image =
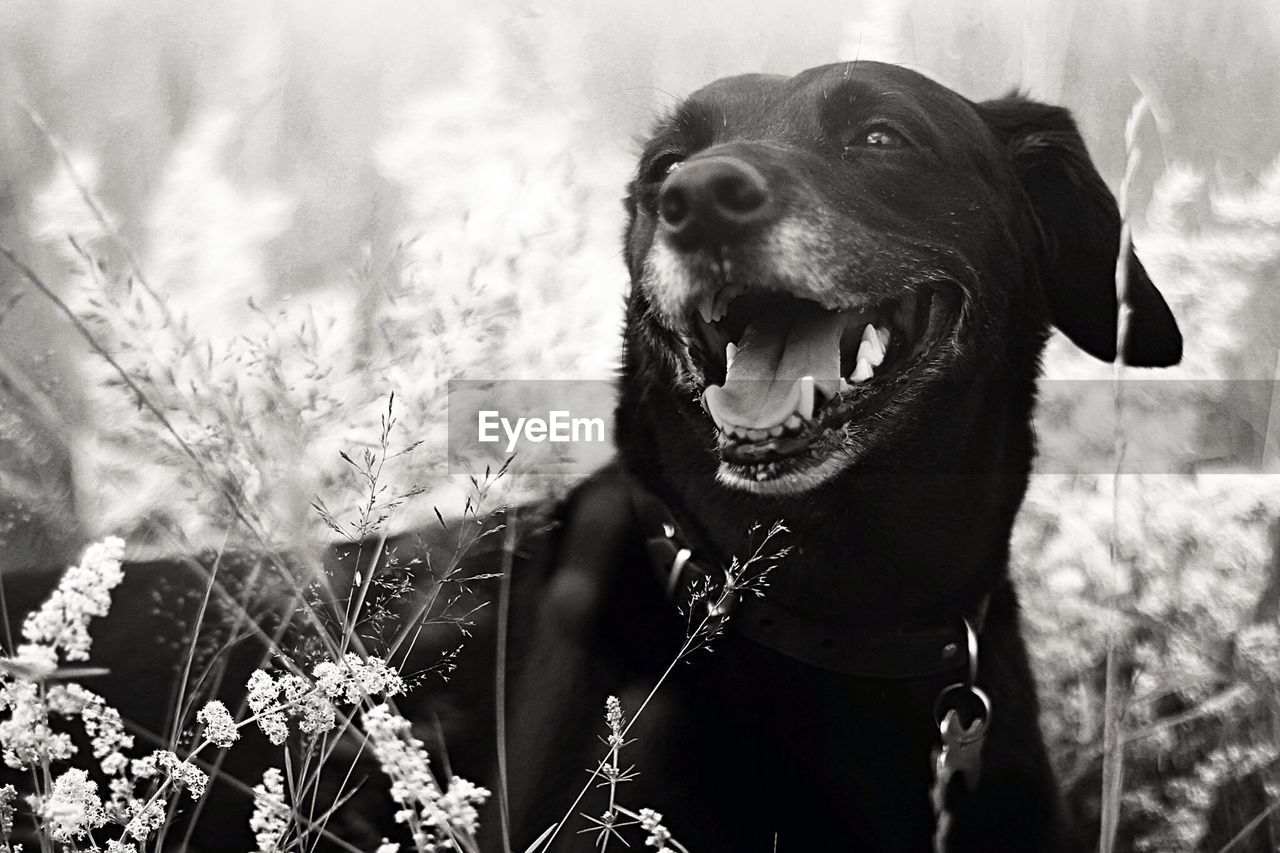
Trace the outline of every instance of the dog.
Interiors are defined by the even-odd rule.
[[[1127,330],[1118,353],[1116,271],[1121,249],[1121,217],[1068,112],[1015,95],[974,103],[920,73],[865,60],[818,67],[791,77],[753,74],[722,79],[694,92],[659,122],[645,145],[626,197],[625,260],[630,276],[616,414],[617,461],[578,484],[565,499],[496,518],[512,538],[472,556],[470,596],[502,605],[476,611],[475,638],[448,688],[412,693],[401,709],[441,730],[451,769],[495,790],[481,817],[482,850],[589,850],[612,793],[589,772],[602,761],[605,699],[616,695],[629,721],[622,764],[635,767],[618,793],[628,803],[657,810],[677,840],[691,851],[1061,851],[1073,843],[1038,724],[1037,698],[1008,569],[1010,532],[1029,479],[1035,443],[1031,424],[1041,352],[1053,327],[1095,358],[1154,368],[1179,362],[1182,338],[1170,310],[1133,253],[1123,258]],[[126,584],[95,645],[95,660],[123,676],[91,687],[157,732],[187,645],[171,642],[164,667],[137,652],[144,637],[177,636],[197,618],[205,582],[167,565],[126,572]],[[237,849],[249,804],[224,795],[190,836],[201,849]],[[330,826],[359,847],[395,830],[386,802],[351,800]],[[724,582],[772,529],[789,549],[759,585],[740,596]],[[220,652],[227,701],[262,657],[262,637],[250,636]],[[182,607],[152,607],[149,592],[160,574],[181,588]],[[710,652],[685,655],[692,625],[711,617]],[[31,582],[9,597],[12,613],[31,608],[47,588]],[[375,566],[336,561],[337,584]],[[414,654],[428,661],[444,641],[423,642]],[[234,770],[253,785],[261,770],[243,763]],[[403,538],[386,549],[407,553],[417,545]],[[258,577],[243,566],[225,576]]]
[[[794,76],[750,75],[726,78],[694,92],[657,125],[643,149],[626,201],[625,259],[631,278],[617,419],[618,467],[581,487],[569,500],[560,555],[539,602],[508,737],[515,850],[543,831],[600,756],[590,718],[610,691],[637,701],[681,638],[672,604],[645,565],[654,540],[674,530],[678,545],[712,568],[751,551],[751,526],[785,523],[794,549],[771,576],[763,604],[744,601],[707,658],[678,668],[635,726],[637,779],[625,793],[667,815],[671,832],[692,851],[870,850],[1055,851],[1072,845],[1039,727],[1036,694],[1008,571],[1010,531],[1027,485],[1035,446],[1031,420],[1041,353],[1052,326],[1103,362],[1117,358],[1116,279],[1122,220],[1067,110],[1013,95],[976,104],[915,71],[870,61],[817,67]],[[1176,321],[1135,255],[1125,257],[1128,322],[1122,357],[1130,366],[1177,364],[1183,347]],[[933,800],[940,745],[939,718],[956,698],[984,728],[978,772],[952,777],[940,804]],[[636,491],[669,520],[646,526]],[[604,810],[598,798],[576,809],[592,816]],[[564,840],[564,849],[588,849],[584,837]]]

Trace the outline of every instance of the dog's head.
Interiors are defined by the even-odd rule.
[[[1015,97],[977,104],[915,72],[881,63],[857,62],[815,68],[793,77],[753,75],[722,79],[694,93],[659,124],[643,151],[627,200],[626,258],[633,284],[629,303],[626,378],[634,399],[674,408],[688,437],[715,461],[717,480],[733,489],[768,495],[800,494],[886,455],[907,437],[940,423],[955,433],[975,384],[990,379],[1031,384],[1050,323],[1100,360],[1116,355],[1116,271],[1121,225],[1116,203],[1096,171],[1067,111]],[[1125,359],[1130,365],[1157,366],[1178,362],[1182,345],[1176,323],[1135,257],[1128,258],[1129,321]]]

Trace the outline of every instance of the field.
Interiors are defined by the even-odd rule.
[[[1062,339],[1051,342],[1038,424],[1042,457],[1015,536],[1015,562],[1045,707],[1043,722],[1068,799],[1105,850],[1270,850],[1280,848],[1280,371],[1280,137],[1280,8],[1264,0],[1155,2],[811,2],[800,15],[783,3],[480,3],[362,3],[9,0],[0,10],[0,446],[0,571],[87,566],[110,576],[115,544],[84,550],[118,536],[129,559],[241,549],[317,554],[319,542],[420,529],[474,501],[477,485],[447,465],[446,382],[459,379],[608,379],[615,369],[626,276],[620,257],[623,188],[647,122],[682,94],[725,73],[787,71],[852,57],[905,62],[980,100],[1020,89],[1074,110],[1101,172],[1120,191],[1136,248],[1178,315],[1188,346],[1183,366],[1155,374],[1092,363]],[[120,828],[166,797],[191,765],[177,759],[132,780],[151,795],[72,848],[128,850]],[[507,475],[484,486],[486,507],[559,492],[570,483],[518,458]],[[362,661],[356,672],[330,673],[328,700],[356,691],[348,705],[393,693],[395,676]],[[23,669],[6,675],[0,738],[12,750]],[[391,746],[417,749],[389,711],[370,723]],[[469,790],[458,787],[453,842],[467,849]],[[282,805],[286,825],[278,849],[303,849],[304,825]],[[303,791],[267,779],[262,803],[298,803]],[[93,764],[85,755],[44,768],[43,795],[66,768]],[[47,807],[39,819],[49,851],[62,841]],[[346,623],[329,635],[339,660],[351,636]],[[281,701],[290,716],[311,707],[301,695]],[[163,833],[132,837],[138,849],[155,849]]]

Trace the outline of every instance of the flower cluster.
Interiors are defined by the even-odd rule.
[[[110,608],[110,593],[123,579],[122,561],[124,552],[124,541],[117,537],[110,537],[87,548],[80,564],[67,570],[57,588],[38,610],[28,616],[23,626],[23,635],[29,644],[61,649],[67,661],[87,660],[91,640],[87,630],[90,618],[105,616]],[[20,647],[19,657],[24,653]]]
[[[198,800],[203,794],[208,782],[208,775],[189,761],[182,760],[173,752],[166,750],[161,750],[154,753],[157,766],[165,772],[175,784],[183,786],[192,798]]]
[[[651,809],[644,808],[639,810],[638,815],[640,825],[643,830],[649,834],[645,842],[646,846],[653,847],[660,853],[673,853],[673,849],[667,845],[672,839],[671,833],[663,824],[663,815]]]
[[[17,798],[17,792],[13,785],[9,784],[0,788],[0,843],[9,844],[14,826],[15,808],[15,802]]]
[[[69,734],[53,732],[49,725],[49,713],[82,717],[96,755],[109,775],[119,772],[124,764],[118,750],[132,746],[132,738],[125,733],[118,714],[93,693],[73,685],[52,687],[44,697],[38,685],[57,668],[60,649],[66,660],[86,660],[91,642],[87,627],[91,618],[108,613],[111,590],[122,581],[123,540],[113,537],[88,547],[79,565],[68,569],[49,598],[24,621],[23,634],[25,641],[0,673],[0,711],[9,711],[9,718],[0,722],[0,745],[6,765],[22,770],[41,762],[65,761],[76,751]]]
[[[221,748],[229,748],[239,737],[239,732],[232,716],[224,704],[218,700],[210,700],[197,714],[197,722],[204,727],[204,737],[213,744]]]
[[[611,748],[620,748],[623,744],[623,736],[624,720],[620,700],[615,696],[610,695],[606,701],[606,722],[610,731],[607,742]]]
[[[134,746],[134,737],[127,733],[119,713],[116,709],[106,704],[102,697],[76,684],[64,684],[49,688],[46,703],[49,710],[66,717],[79,716],[90,739],[94,757],[100,761],[103,772],[110,776],[118,776],[124,772],[128,764],[128,760],[123,753]]]
[[[73,768],[67,770],[55,780],[52,792],[42,799],[33,798],[37,814],[41,817],[45,829],[54,841],[69,843],[104,825],[109,817],[98,795],[96,785],[83,769]]]
[[[49,726],[49,710],[42,698],[37,683],[24,680],[10,681],[6,679],[0,686],[0,712],[8,711],[10,718],[0,721],[0,745],[3,749],[3,760],[9,767],[21,770],[38,765],[43,761],[64,761],[76,752],[70,736],[63,732],[55,733]]]
[[[255,670],[247,683],[248,694],[247,699],[250,708],[256,716],[259,727],[273,745],[282,745],[288,736],[287,719],[279,701],[280,685],[270,674],[262,670]]]
[[[255,838],[259,853],[275,853],[280,850],[280,845],[288,829],[291,812],[285,798],[282,772],[277,768],[269,768],[264,773],[262,782],[253,788],[254,808],[250,821],[250,828],[255,834]]]
[[[280,745],[288,738],[288,716],[294,716],[302,733],[318,733],[328,731],[335,725],[336,715],[332,702],[355,704],[367,697],[378,695],[394,696],[405,693],[406,686],[401,676],[382,659],[373,656],[364,661],[355,653],[347,653],[341,662],[323,661],[313,668],[314,683],[299,675],[287,673],[274,678],[263,670],[254,671],[248,682],[248,703],[257,718],[258,725],[273,744]]]
[[[370,656],[366,662],[354,653],[346,653],[341,664],[330,661],[321,662],[315,666],[312,673],[321,692],[330,699],[336,700],[341,699],[347,704],[356,704],[366,697],[385,693],[389,696],[399,695],[405,692],[405,685],[400,675],[379,658]]]
[[[471,838],[478,826],[478,808],[490,795],[490,791],[454,776],[447,789],[442,792],[431,772],[429,758],[422,741],[411,734],[409,721],[393,712],[387,705],[381,704],[365,712],[363,720],[375,755],[384,772],[392,780],[391,797],[402,809],[396,813],[396,821],[408,824],[418,848],[429,851],[457,849],[453,837]]]

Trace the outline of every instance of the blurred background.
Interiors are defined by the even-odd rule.
[[[792,72],[853,57],[903,62],[978,100],[1016,89],[1073,109],[1100,170],[1115,188],[1130,168],[1126,207],[1142,259],[1172,304],[1187,337],[1187,358],[1160,399],[1129,393],[1124,423],[1047,394],[1039,426],[1055,455],[1102,451],[1122,471],[1126,436],[1169,434],[1157,474],[1042,473],[1035,479],[1014,545],[1046,703],[1046,728],[1074,808],[1093,821],[1100,811],[1103,704],[1125,726],[1122,846],[1143,850],[1276,849],[1280,567],[1280,411],[1274,385],[1280,363],[1280,6],[1270,0],[1031,0],[604,2],[222,0],[7,0],[0,8],[0,242],[28,271],[0,257],[0,569],[64,565],[93,537],[119,532],[138,556],[193,548],[311,542],[324,532],[313,499],[340,515],[359,502],[364,482],[338,452],[415,450],[387,461],[382,477],[396,529],[422,523],[468,488],[445,468],[445,381],[455,378],[605,378],[615,367],[625,276],[619,250],[623,190],[640,137],[655,114],[714,77],[747,71]],[[1055,339],[1045,366],[1050,378],[1106,382],[1112,373]],[[1100,668],[1109,635],[1123,654],[1123,701],[1107,703]],[[513,477],[509,497],[553,490],[563,484]],[[379,426],[393,391],[395,426]]]

